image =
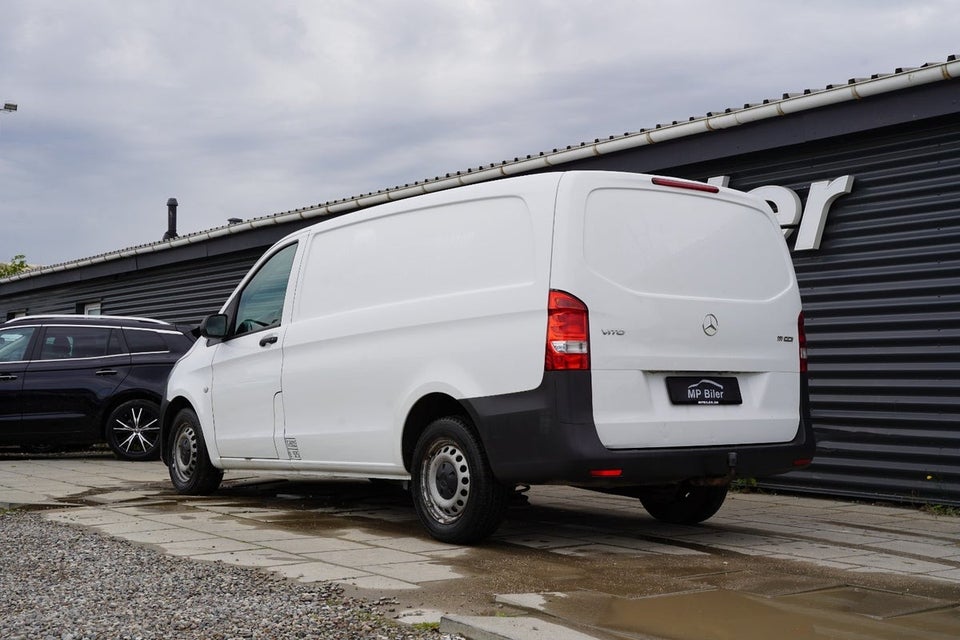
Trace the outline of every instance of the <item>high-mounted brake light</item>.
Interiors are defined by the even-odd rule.
[[[667,187],[688,189],[710,193],[719,193],[719,189],[717,186],[705,183],[688,181],[659,177],[655,177],[651,179],[654,184]]]
[[[549,371],[564,370],[589,370],[589,338],[588,311],[586,305],[574,296],[561,291],[551,290],[548,299],[548,321],[546,343],[545,370]]]
[[[798,333],[800,373],[806,373],[808,369],[807,352],[807,344],[805,332],[804,319],[803,313],[801,312],[798,318]]]

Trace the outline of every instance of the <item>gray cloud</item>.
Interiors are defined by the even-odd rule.
[[[960,1],[775,3],[747,0],[737,2],[563,1],[287,1],[7,0],[0,7],[0,100],[20,103],[19,112],[0,115],[0,261],[21,252],[33,263],[50,264],[158,240],[166,226],[165,201],[173,195],[181,202],[181,233],[222,225],[228,217],[254,217],[403,184],[459,170],[718,110],[794,91],[947,58],[960,32]]]

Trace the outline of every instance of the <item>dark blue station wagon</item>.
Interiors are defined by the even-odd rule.
[[[109,316],[60,315],[20,317],[0,324],[0,446],[16,445],[29,453],[87,446],[105,441],[118,458],[128,460],[154,459],[159,455],[159,405],[171,367],[194,342],[189,332],[173,324],[150,319]]]

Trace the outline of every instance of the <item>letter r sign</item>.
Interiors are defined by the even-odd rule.
[[[797,229],[794,251],[819,249],[830,206],[837,198],[852,191],[854,179],[850,174],[832,179],[811,183],[806,203],[801,212],[801,200],[794,190],[785,187],[773,185],[763,186],[753,189],[748,193],[771,204],[787,239]],[[723,187],[729,185],[729,176],[717,176],[707,180],[711,184]]]
[[[828,181],[815,182],[811,184],[804,211],[803,218],[799,227],[794,249],[799,250],[819,249],[822,236],[830,206],[836,199],[852,190],[854,177],[847,175]]]

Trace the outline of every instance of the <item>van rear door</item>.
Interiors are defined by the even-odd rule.
[[[800,301],[792,263],[776,221],[767,205],[736,191],[633,174],[588,173],[566,174],[559,187],[552,286],[578,296],[589,308],[590,342],[594,418],[601,441],[611,449],[701,446],[785,442],[796,436],[799,423],[799,386],[798,324]]]

